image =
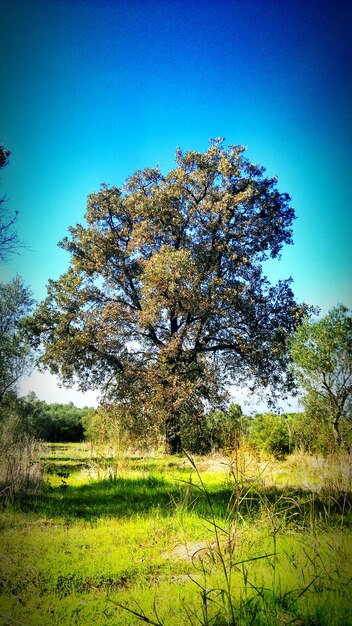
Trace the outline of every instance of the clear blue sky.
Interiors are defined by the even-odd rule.
[[[38,299],[44,297],[47,278],[56,278],[66,270],[68,258],[55,244],[66,235],[68,226],[82,220],[87,196],[103,182],[119,185],[136,169],[159,164],[165,173],[173,166],[175,148],[207,150],[209,137],[225,136],[228,143],[248,145],[248,157],[266,167],[269,173],[278,176],[280,190],[290,193],[297,216],[294,226],[294,246],[287,247],[280,262],[268,267],[272,280],[293,276],[296,299],[320,306],[324,313],[340,301],[352,307],[351,185],[352,107],[351,85],[352,65],[352,5],[349,1],[283,0],[125,0],[0,0],[0,25],[1,57],[0,142],[11,150],[10,165],[1,173],[1,193],[7,195],[9,210],[19,210],[18,234],[29,246],[2,269],[2,279],[10,279],[16,272],[22,275]]]

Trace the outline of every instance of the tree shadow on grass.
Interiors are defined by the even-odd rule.
[[[73,486],[66,484],[64,480],[59,487],[46,487],[42,492],[33,494],[22,494],[17,501],[17,507],[23,512],[35,513],[41,516],[60,517],[67,520],[80,518],[90,521],[100,518],[126,518],[140,516],[155,515],[167,517],[174,515],[177,510],[190,511],[195,515],[210,520],[213,514],[221,520],[234,518],[238,514],[241,518],[256,519],[260,516],[272,522],[278,519],[301,526],[310,526],[313,520],[331,524],[339,524],[342,520],[345,525],[352,525],[352,501],[345,494],[319,495],[300,488],[286,489],[275,487],[252,488],[245,485],[235,492],[231,485],[211,486],[208,493],[211,502],[212,512],[206,495],[193,484],[181,481],[170,481],[161,477],[149,476],[143,477],[96,480],[83,485]]]
[[[153,510],[157,510],[159,515],[169,515],[182,497],[182,489],[176,484],[168,483],[161,478],[155,477],[121,478],[112,479],[95,480],[86,484],[77,486],[67,485],[64,480],[59,487],[45,487],[42,492],[34,494],[22,494],[17,501],[17,505],[22,512],[34,512],[40,515],[54,517],[94,519],[102,517],[119,517],[123,518],[149,514]]]

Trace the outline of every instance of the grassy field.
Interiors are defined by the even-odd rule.
[[[350,468],[347,457],[324,459],[299,455],[292,456],[285,461],[260,460],[243,451],[229,459],[214,456],[189,458],[160,455],[120,455],[108,450],[92,450],[88,444],[58,444],[43,447],[42,458],[45,469],[45,485],[41,490],[22,495],[3,509],[1,519],[1,560],[0,623],[4,625],[121,625],[149,623],[167,626],[202,624],[345,626],[352,624],[351,562],[352,524]]]

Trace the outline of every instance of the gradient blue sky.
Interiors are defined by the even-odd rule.
[[[279,176],[279,189],[289,193],[298,218],[294,225],[294,245],[284,249],[281,262],[268,264],[271,280],[293,276],[296,299],[318,305],[324,313],[340,301],[352,307],[351,184],[351,146],[352,4],[346,1],[286,0],[127,0],[0,0],[0,23],[1,59],[0,142],[12,151],[10,164],[1,174],[1,193],[8,196],[8,210],[19,210],[18,234],[29,246],[1,268],[3,281],[21,273],[38,299],[44,297],[47,279],[58,277],[67,267],[68,256],[55,245],[66,233],[69,225],[83,220],[87,194],[98,189],[101,182],[119,185],[136,169],[159,164],[164,172],[173,167],[175,148],[206,150],[209,137],[225,136],[228,143],[248,145],[248,158],[265,166],[270,174]]]

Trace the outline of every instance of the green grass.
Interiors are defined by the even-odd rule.
[[[91,450],[87,444],[46,445],[41,457],[45,467],[45,484],[41,491],[21,495],[3,510],[1,521],[0,623],[4,625],[136,625],[141,621],[132,611],[157,624],[169,625],[210,624],[217,626],[228,624],[255,625],[347,626],[352,623],[351,513],[350,474],[346,459],[336,458],[329,461],[298,455],[281,462],[257,459],[243,452],[230,462],[219,457],[195,457],[195,468],[186,457],[139,455],[113,457],[113,450]]]

